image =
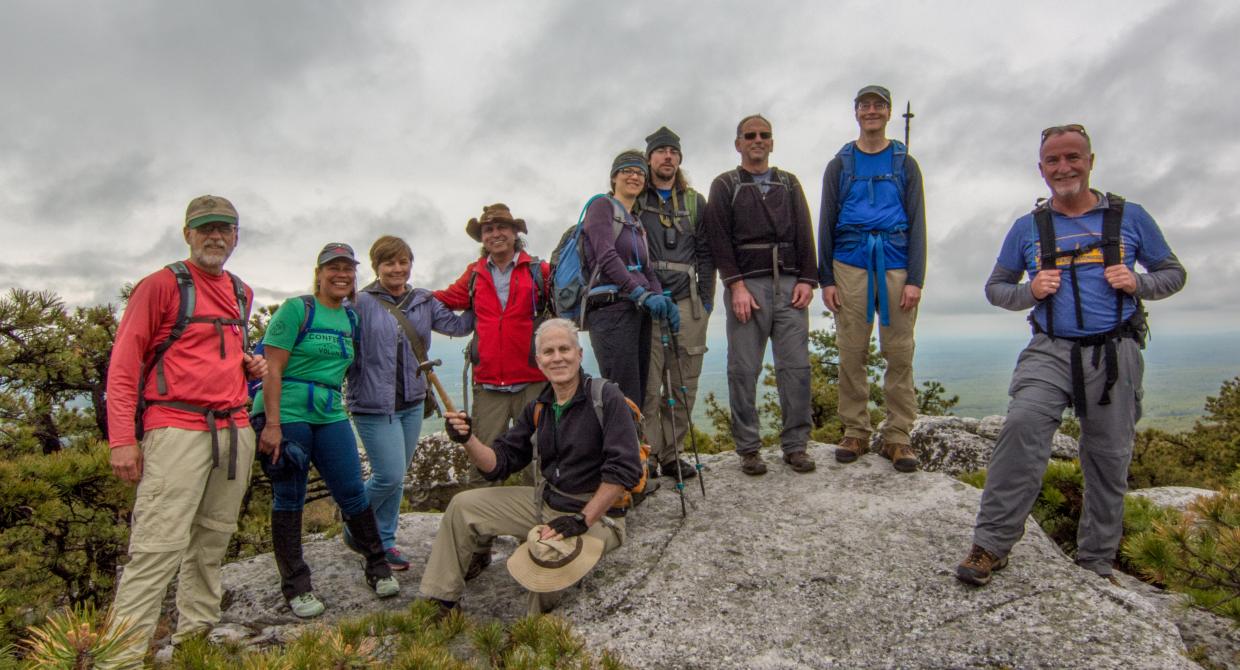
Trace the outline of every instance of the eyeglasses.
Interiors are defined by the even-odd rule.
[[[645,176],[645,171],[639,168],[633,167],[626,167],[628,168],[623,168],[617,171],[617,174],[627,177],[628,176]]]
[[[1041,132],[1041,143],[1044,144],[1049,137],[1056,136],[1070,132],[1080,134],[1088,141],[1089,137],[1084,126],[1080,124],[1070,124],[1048,127]]]
[[[772,138],[772,132],[768,131],[755,132],[754,131],[742,133],[742,137],[746,140],[753,140],[759,137],[764,140]]]
[[[889,108],[889,104],[885,101],[881,100],[869,100],[856,103],[856,110],[875,110],[877,111]]]
[[[212,222],[195,227],[194,230],[205,236],[211,235],[215,233],[220,233],[226,236],[232,234],[236,229],[236,225],[231,223],[221,222]]]

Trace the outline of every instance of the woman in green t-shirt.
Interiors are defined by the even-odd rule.
[[[258,449],[263,466],[272,480],[273,504],[271,523],[275,558],[281,577],[282,592],[294,614],[305,619],[320,615],[325,607],[312,591],[309,568],[302,557],[301,524],[309,465],[314,464],[342,513],[356,550],[365,557],[365,580],[381,598],[397,595],[400,585],[392,575],[364,487],[356,440],[341,397],[341,385],[354,356],[354,340],[358,332],[356,315],[345,301],[355,295],[357,261],[350,245],[332,242],[321,250],[315,270],[315,295],[287,299],[273,316],[262,342],[269,367],[261,390],[256,396],[256,426],[261,426]]]

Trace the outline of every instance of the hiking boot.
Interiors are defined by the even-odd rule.
[[[312,592],[307,592],[296,596],[288,601],[288,604],[295,616],[304,619],[314,618],[322,614],[325,610],[325,606],[321,600]]]
[[[1116,587],[1123,588],[1121,581],[1113,574],[1101,575],[1100,576],[1112,585]]]
[[[477,577],[491,564],[492,558],[490,551],[483,552],[475,552],[472,556],[466,572],[464,576],[464,581],[470,581]]]
[[[408,570],[411,564],[409,561],[398,548],[394,547],[385,550],[385,559],[392,571],[401,571]]]
[[[660,473],[659,465],[656,460],[652,459],[647,463],[647,474],[648,480],[654,480],[658,478]]]
[[[991,582],[991,573],[1001,570],[1008,565],[1008,556],[1000,558],[978,545],[974,544],[968,556],[957,566],[956,575],[959,580],[977,586],[983,586]]]
[[[741,454],[741,471],[745,474],[753,476],[764,475],[767,471],[767,466],[761,457],[760,452],[755,451]]]
[[[893,467],[900,472],[914,472],[920,463],[908,444],[887,442],[880,438],[880,444],[878,452],[883,458],[892,461]]]
[[[682,481],[692,479],[698,475],[694,467],[682,459],[675,459],[659,466],[664,477],[677,478],[677,471],[679,468],[680,478]]]
[[[835,451],[835,457],[838,463],[850,463],[856,460],[860,456],[865,454],[868,450],[868,440],[854,437],[844,437],[840,442]]]
[[[396,577],[390,575],[378,579],[373,582],[372,587],[374,591],[379,598],[386,598],[398,595],[400,591],[400,586]]]
[[[816,467],[815,461],[807,455],[805,451],[791,452],[793,453],[784,454],[783,459],[786,464],[790,465],[793,471],[799,473],[806,473],[814,471]]]

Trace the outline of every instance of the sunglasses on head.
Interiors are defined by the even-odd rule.
[[[1084,126],[1080,124],[1071,124],[1052,126],[1045,129],[1041,132],[1041,143],[1045,143],[1049,137],[1055,136],[1067,133],[1078,133],[1088,140],[1089,137]]]
[[[772,132],[768,131],[750,131],[742,134],[742,137],[747,140],[753,140],[759,137],[762,139],[770,139],[772,136]]]

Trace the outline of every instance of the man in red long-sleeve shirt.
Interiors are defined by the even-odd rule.
[[[113,620],[134,625],[145,643],[116,667],[140,667],[169,581],[178,574],[176,643],[191,634],[208,631],[218,620],[222,593],[219,569],[236,522],[254,456],[255,438],[248,421],[246,377],[261,378],[266,370],[265,359],[246,353],[246,325],[253,292],[223,267],[238,241],[238,215],[232,204],[222,197],[206,195],[190,201],[182,234],[190,248],[190,257],[143,278],[134,289],[118,328],[109,367],[107,390],[111,463],[116,476],[137,486],[129,546],[130,560],[124,570],[113,605]],[[183,298],[186,302],[185,322],[178,324]],[[179,337],[172,337],[179,324],[184,328]]]

